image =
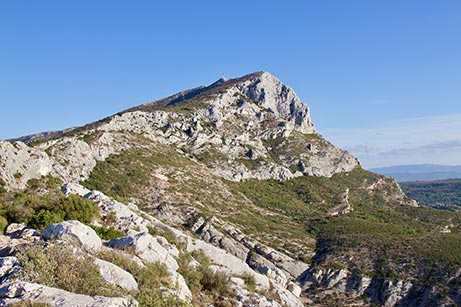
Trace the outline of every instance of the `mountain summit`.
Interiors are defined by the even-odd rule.
[[[348,153],[332,145],[317,134],[311,121],[308,106],[300,100],[294,91],[268,72],[257,72],[237,79],[219,80],[211,85],[184,91],[164,99],[132,108],[98,122],[64,133],[56,140],[40,143],[33,147],[40,150],[37,152],[23,145],[6,142],[0,143],[0,153],[4,163],[0,165],[2,177],[10,186],[25,187],[27,180],[49,174],[68,182],[76,182],[86,179],[98,160],[104,160],[109,155],[132,147],[131,142],[121,141],[122,134],[129,132],[157,143],[173,145],[196,155],[205,153],[215,158],[204,161],[217,175],[233,181],[251,178],[266,179],[287,179],[304,175],[324,176],[331,177],[334,173],[349,171],[358,166],[357,160]],[[14,159],[4,159],[14,153]],[[38,139],[30,136],[26,139]],[[89,139],[96,142],[85,142]],[[45,152],[52,152],[51,156]]]
[[[85,126],[0,142],[0,232],[0,306],[6,306],[22,301],[59,306],[174,306],[178,307],[205,306],[279,307],[326,306],[450,306],[460,304],[461,214],[421,208],[404,194],[394,179],[365,171],[352,155],[328,142],[314,128],[308,107],[292,89],[267,72],[257,72],[239,78],[217,81],[210,85],[183,91],[166,98],[134,107]]]

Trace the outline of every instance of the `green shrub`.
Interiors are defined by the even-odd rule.
[[[241,276],[242,280],[243,279],[248,290],[248,291],[253,292],[255,292],[256,288],[256,283],[254,275],[247,273],[246,273]]]
[[[7,226],[8,226],[8,222],[6,218],[2,216],[0,216],[0,234],[3,234]]]
[[[40,283],[48,286],[60,288],[70,292],[89,295],[116,296],[124,294],[105,281],[101,276],[98,268],[89,257],[75,257],[71,251],[60,246],[50,245],[51,246],[37,245],[22,247],[17,254],[18,260],[23,266],[21,273],[21,279],[30,282]]]
[[[65,198],[61,198],[55,206],[51,210],[57,213],[62,216],[64,220],[78,220],[83,223],[89,224],[97,218],[99,214],[99,208],[97,204],[80,196],[72,194]]]
[[[30,219],[28,223],[29,226],[35,229],[42,230],[51,224],[56,223],[62,222],[64,220],[63,217],[58,214],[44,209],[41,209],[33,215]]]
[[[202,250],[197,250],[186,254],[182,254],[178,260],[179,267],[178,271],[184,278],[192,293],[196,295],[203,291],[204,291],[215,300],[228,292],[229,288],[230,277],[223,272],[215,272],[211,270],[209,266],[210,262]],[[191,267],[189,264],[193,257],[200,265],[198,268]]]
[[[99,208],[97,204],[82,197],[77,195],[64,196],[59,192],[60,196],[53,194],[49,194],[42,196],[28,195],[21,193],[16,194],[14,200],[8,203],[3,204],[0,208],[0,215],[5,216],[9,223],[24,223],[35,228],[41,229],[52,223],[60,222],[64,220],[78,220],[83,223],[89,224],[99,217]]]
[[[108,228],[101,227],[92,225],[90,225],[91,229],[92,227],[101,239],[109,241],[114,239],[117,238],[125,236],[125,233],[121,231],[117,230],[112,226]]]
[[[226,273],[218,271],[213,271],[208,268],[202,268],[202,272],[203,276],[201,280],[201,284],[204,290],[212,294],[213,296],[218,297],[223,295],[229,290],[229,286],[230,278]]]
[[[34,178],[27,180],[27,186],[30,188],[35,189],[39,187],[40,187],[40,180],[35,178]]]

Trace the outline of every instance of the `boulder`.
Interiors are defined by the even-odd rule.
[[[78,221],[72,220],[74,221],[66,221],[59,223],[49,225],[42,233],[42,237],[46,240],[61,240],[69,242],[76,245],[86,251],[92,253],[96,253],[100,251],[102,245],[102,241],[93,229],[83,224]]]
[[[124,289],[130,291],[138,291],[138,285],[136,281],[132,275],[126,271],[116,265],[106,261],[96,258],[95,257],[94,262],[98,267],[100,271],[102,277],[109,283],[114,285],[119,286]]]
[[[115,307],[138,306],[138,304],[133,298],[108,297],[96,296],[93,297],[86,295],[72,293],[64,290],[33,283],[21,282],[14,282],[2,286],[0,289],[0,306],[6,306],[16,302],[27,300],[33,303],[44,303],[52,306],[67,307]]]
[[[222,249],[221,249],[203,241],[195,239],[189,237],[186,248],[187,252],[191,252],[195,250],[202,250],[214,265],[222,271],[232,275],[240,275],[249,274],[255,277],[256,287],[263,290],[268,290],[270,287],[269,279],[265,276],[257,273],[251,269],[249,265],[240,259]]]
[[[113,248],[123,250],[128,250],[140,258],[144,262],[150,263],[159,262],[164,263],[169,270],[176,271],[179,267],[175,259],[169,254],[168,250],[161,245],[156,238],[151,235],[147,233],[143,232],[131,236],[127,236],[110,240],[106,245]]]
[[[4,235],[8,236],[13,239],[29,239],[33,240],[41,238],[40,237],[40,233],[22,223],[11,223],[6,229],[4,233]]]

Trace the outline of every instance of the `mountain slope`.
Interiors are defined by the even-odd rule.
[[[21,142],[0,142],[0,200],[8,223],[23,222],[33,226],[61,217],[62,195],[50,188],[50,182],[61,181],[67,194],[76,194],[98,203],[101,213],[92,224],[124,232],[125,239],[106,244],[112,253],[120,243],[147,240],[161,232],[158,242],[177,243],[177,250],[166,263],[171,277],[181,281],[181,299],[197,306],[204,299],[217,306],[280,306],[301,306],[305,304],[323,306],[354,305],[427,305],[432,301],[439,305],[460,301],[456,294],[457,267],[461,264],[459,247],[461,215],[417,207],[414,201],[408,199],[393,179],[365,171],[352,155],[328,142],[314,130],[308,106],[297,97],[294,91],[267,72],[258,72],[240,78],[218,81],[209,86],[185,91],[164,99],[132,108],[50,139],[39,137],[27,145]],[[228,275],[218,279],[233,291],[209,292],[206,279],[193,280],[188,266],[173,265],[182,262],[202,265],[203,278],[220,272]],[[133,294],[143,307],[145,302],[140,290]],[[137,280],[142,280],[140,272],[128,265]],[[142,262],[150,255],[135,249]],[[208,259],[204,260],[197,250],[202,250]],[[256,289],[245,284],[256,284]]]

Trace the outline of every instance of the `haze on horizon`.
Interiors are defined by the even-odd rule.
[[[1,2],[0,7],[0,104],[0,140],[44,131],[57,130],[89,123],[133,106],[168,96],[182,90],[212,83],[223,74],[230,78],[261,70],[269,71],[292,88],[311,107],[312,119],[319,133],[354,154],[366,168],[404,164],[461,164],[461,59],[461,37],[458,32],[461,27],[461,2],[452,0],[442,1],[337,1],[311,1],[269,2],[265,1],[199,2],[177,1],[159,4],[148,1],[138,1],[134,4],[122,1],[36,2]]]

